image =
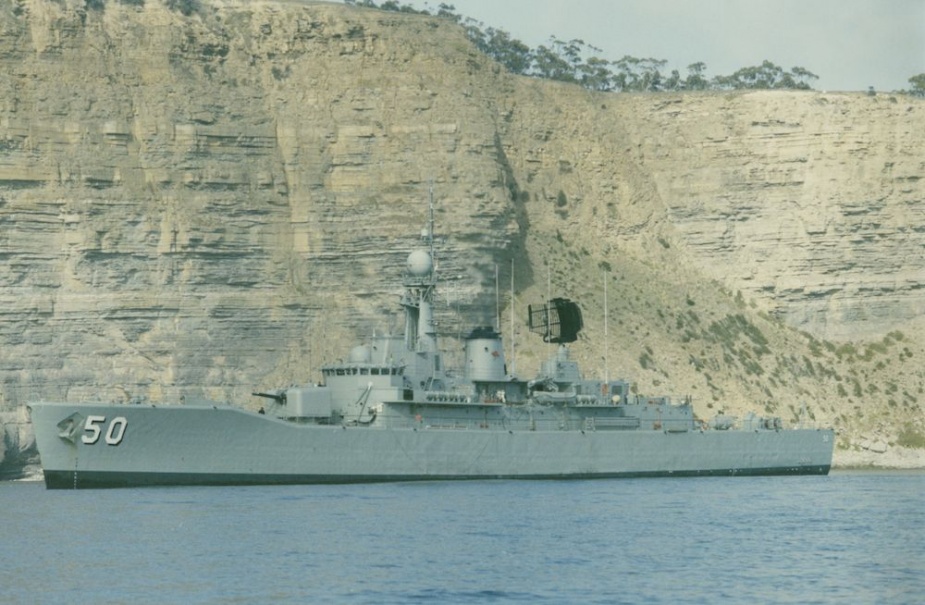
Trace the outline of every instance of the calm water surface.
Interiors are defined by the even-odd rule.
[[[715,478],[572,481],[489,481],[481,482],[229,488],[159,488],[72,492],[47,490],[39,483],[0,483],[0,509],[5,520],[0,558],[0,603],[510,603],[925,603],[925,472],[837,472],[827,477]]]

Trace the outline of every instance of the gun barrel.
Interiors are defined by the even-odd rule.
[[[266,398],[275,400],[277,403],[281,404],[285,403],[286,397],[285,393],[273,393],[257,392],[253,392],[252,395],[254,396]]]

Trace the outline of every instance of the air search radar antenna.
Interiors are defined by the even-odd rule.
[[[552,298],[546,303],[528,306],[528,326],[531,331],[542,335],[544,342],[564,344],[576,341],[578,334],[583,327],[583,320],[581,310],[577,303],[565,298]]]

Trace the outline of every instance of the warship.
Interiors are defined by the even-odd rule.
[[[161,404],[30,402],[29,406],[47,489],[185,485],[246,485],[485,479],[580,479],[630,477],[828,474],[831,464],[835,437],[832,429],[785,428],[779,418],[718,416],[708,421],[696,417],[690,399],[637,395],[628,380],[596,380],[583,377],[568,348],[584,326],[579,304],[563,297],[528,306],[528,328],[552,353],[532,379],[520,379],[508,370],[501,336],[495,326],[474,326],[464,339],[462,368],[445,368],[434,317],[438,275],[436,266],[433,202],[420,247],[410,252],[403,275],[404,334],[376,335],[349,351],[346,361],[321,367],[322,381],[253,393],[262,403],[258,410],[216,402]]]

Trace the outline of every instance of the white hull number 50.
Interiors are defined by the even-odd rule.
[[[81,439],[84,444],[93,444],[97,443],[103,433],[102,428],[106,422],[106,417],[98,415],[89,415],[86,420],[84,429],[87,434],[82,435]],[[121,443],[125,433],[127,422],[125,417],[119,416],[112,419],[105,433],[105,443],[112,446],[116,446]]]

